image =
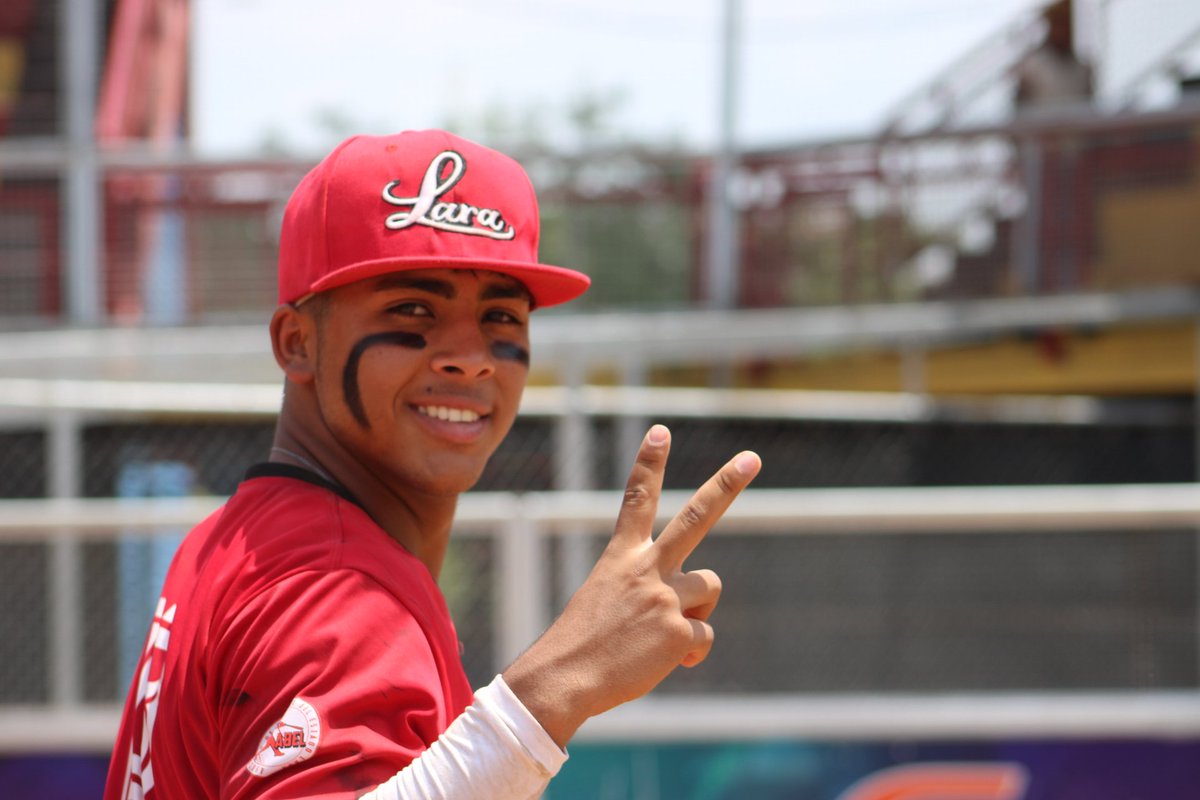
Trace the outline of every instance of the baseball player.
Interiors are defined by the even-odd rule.
[[[462,670],[458,639],[436,582],[446,551],[458,495],[473,485],[513,422],[529,368],[530,311],[573,299],[590,284],[582,273],[537,263],[537,204],[528,178],[515,160],[440,130],[353,138],[341,144],[302,180],[286,207],[279,252],[279,305],[269,325],[274,355],[285,376],[284,396],[270,459],[250,469],[229,502],[189,533],[170,567],[126,705],[105,788],[107,800],[225,798],[529,798],[538,796],[566,759],[566,744],[585,719],[648,692],[677,666],[699,664],[712,646],[709,622],[721,585],[711,570],[683,571],[684,559],[761,467],[757,455],[744,451],[719,470],[655,539],[651,536],[671,434],[661,425],[649,429],[633,466],[612,539],[587,580],[548,631],[489,685],[473,693]]]

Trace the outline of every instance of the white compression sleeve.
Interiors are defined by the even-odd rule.
[[[530,800],[539,796],[567,758],[567,754],[558,747],[502,679],[498,675],[490,684],[475,693],[475,700],[424,753],[390,779],[365,795],[360,800]]]

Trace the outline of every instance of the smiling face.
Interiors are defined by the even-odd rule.
[[[409,488],[433,494],[457,494],[471,487],[513,423],[528,373],[530,298],[523,285],[509,277],[486,271],[432,269],[398,272],[333,289],[316,301],[317,349],[313,383],[325,427],[341,447],[396,492]]]

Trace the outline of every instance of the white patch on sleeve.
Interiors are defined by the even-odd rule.
[[[300,697],[295,697],[280,720],[272,725],[263,736],[256,754],[245,767],[248,771],[258,777],[268,776],[288,766],[302,762],[314,754],[319,744],[321,733],[320,718],[315,708]]]

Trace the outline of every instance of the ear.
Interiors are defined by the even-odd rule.
[[[275,310],[270,323],[270,333],[275,360],[291,383],[310,383],[314,378],[316,366],[317,338],[317,325],[312,315],[304,312],[290,304],[283,304]]]

